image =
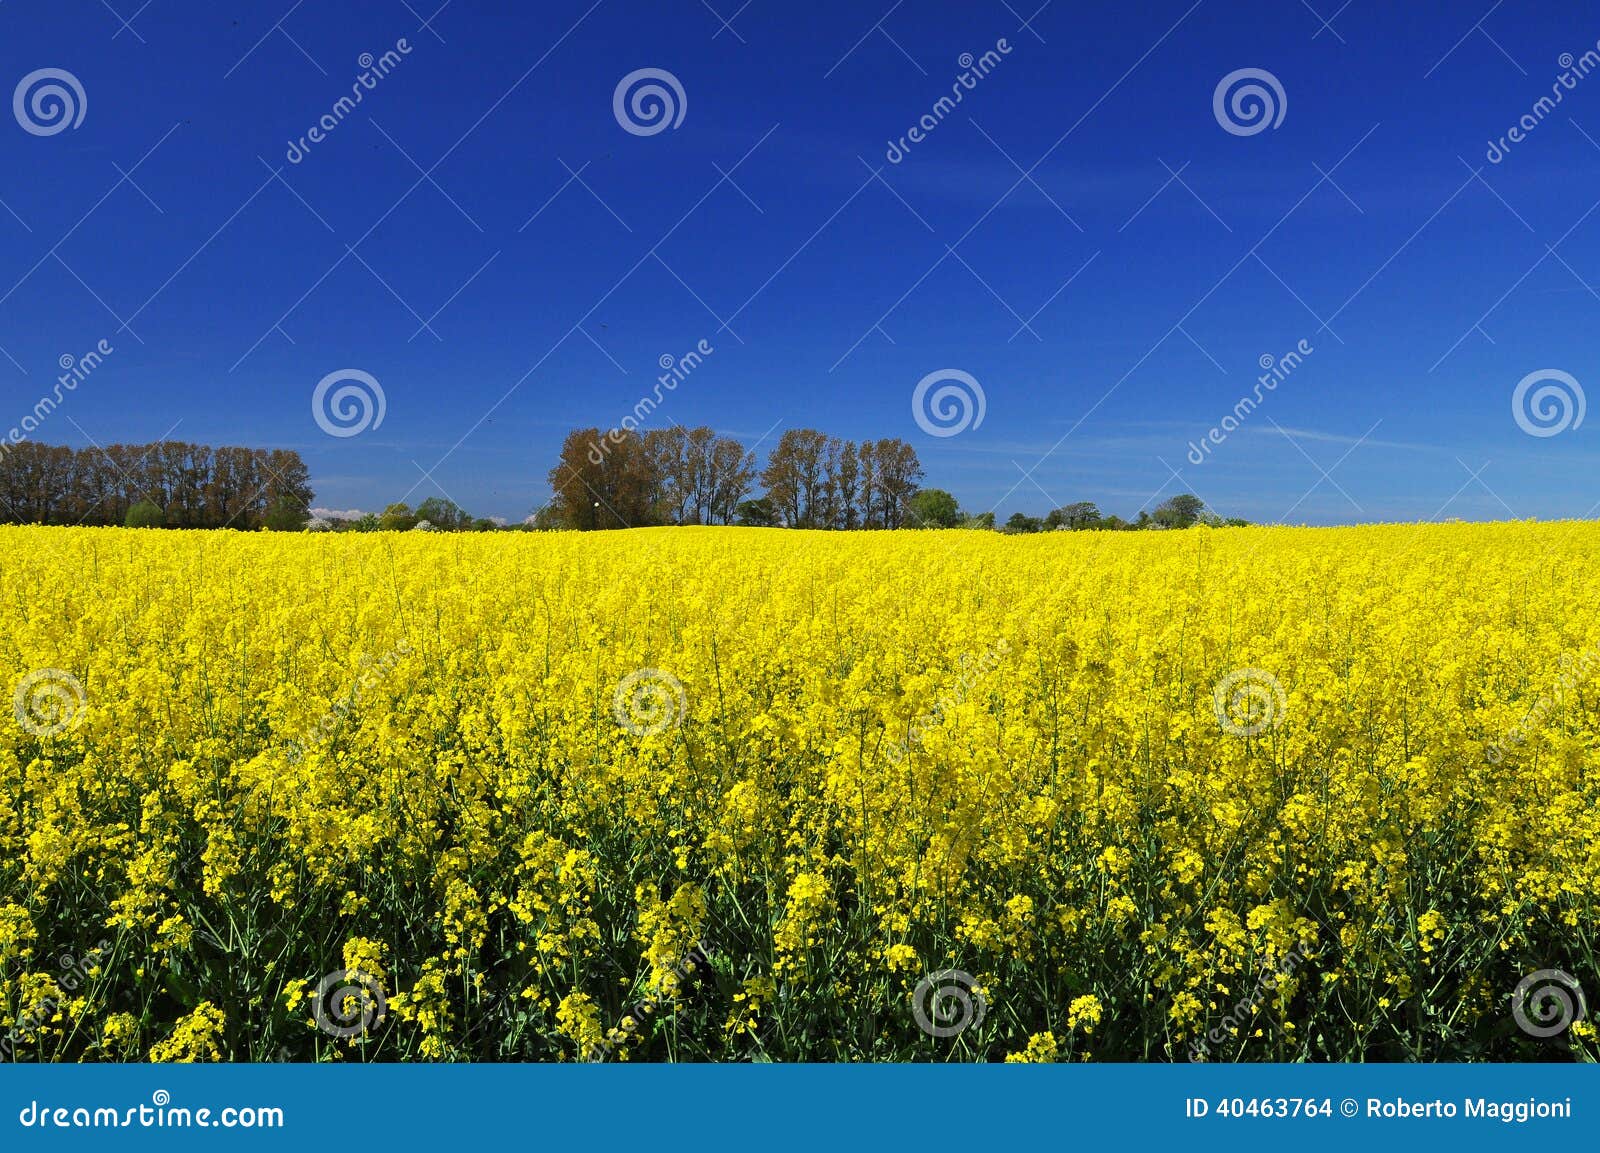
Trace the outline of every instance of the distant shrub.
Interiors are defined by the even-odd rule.
[[[134,528],[155,528],[164,527],[165,515],[162,509],[152,501],[142,499],[130,508],[125,519],[125,527]]]
[[[273,531],[300,531],[311,518],[305,506],[287,498],[279,498],[267,511],[264,518],[264,526]]]

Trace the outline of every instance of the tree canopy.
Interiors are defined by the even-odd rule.
[[[207,446],[177,441],[81,448],[24,441],[0,446],[0,522],[123,526],[136,506],[148,504],[161,514],[156,521],[142,508],[137,520],[178,528],[259,528],[264,526],[298,528],[307,522],[313,494],[306,465],[295,450]]]

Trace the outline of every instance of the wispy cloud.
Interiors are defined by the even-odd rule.
[[[1239,431],[1251,436],[1282,438],[1283,432],[1297,440],[1306,440],[1345,445],[1360,444],[1364,447],[1374,447],[1413,451],[1447,452],[1452,451],[1442,446],[1422,443],[1393,441],[1325,431],[1281,426],[1281,433],[1278,428],[1249,426]]]

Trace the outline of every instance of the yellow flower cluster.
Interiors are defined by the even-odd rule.
[[[978,532],[819,533],[687,528],[587,534],[266,534],[0,527],[0,1020],[19,1059],[581,1059],[622,1039],[630,1059],[1182,1059],[1202,1046],[1208,1059],[1517,1058],[1559,1045],[1596,1055],[1589,1028],[1541,1042],[1516,1030],[1508,1002],[1525,973],[1560,968],[1600,997],[1593,950],[1600,876],[1600,659],[1600,525],[1514,524],[1007,535]],[[970,973],[988,1010],[956,1037],[925,1034],[911,1012],[918,980],[944,969]],[[333,1036],[307,1001],[335,970],[358,974],[388,1006],[369,1030]],[[64,982],[60,959],[105,938],[109,948]]]

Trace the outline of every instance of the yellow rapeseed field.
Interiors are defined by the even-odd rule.
[[[849,533],[685,528],[580,534],[266,534],[0,527],[0,666],[9,678],[0,726],[0,1022],[14,1060],[775,1059],[1509,1059],[1596,1056],[1592,1023],[1538,1038],[1553,1001],[1512,997],[1524,977],[1554,969],[1598,994],[1600,524],[1511,524],[1004,535],[979,531]]]

